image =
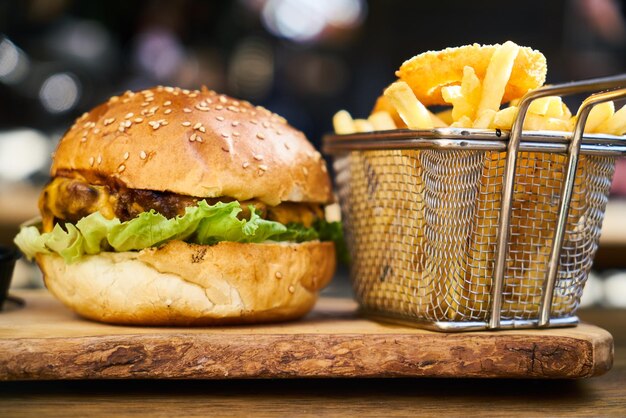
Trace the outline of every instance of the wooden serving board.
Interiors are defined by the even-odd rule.
[[[0,380],[111,379],[183,379],[354,377],[486,377],[527,378],[583,378],[603,374],[611,368],[613,355],[613,340],[608,331],[585,323],[574,328],[445,334],[374,322],[358,317],[355,302],[345,299],[322,298],[312,313],[301,321],[273,325],[205,328],[154,328],[115,326],[91,322],[77,317],[44,291],[24,291],[16,295],[25,299],[26,307],[0,313]]]

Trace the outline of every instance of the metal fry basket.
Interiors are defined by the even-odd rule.
[[[583,102],[574,132],[522,131],[525,114],[531,102],[540,97],[598,91],[626,86],[626,75],[614,77],[550,86],[531,92],[519,102],[519,114],[510,131],[443,128],[429,130],[401,130],[345,135],[329,135],[324,138],[324,151],[333,155],[338,190],[352,262],[351,275],[356,295],[364,314],[371,317],[441,331],[461,331],[495,329],[571,326],[579,322],[575,314],[597,247],[616,159],[626,153],[626,137],[583,133],[589,111],[596,104],[626,97],[626,89],[605,91],[591,95]]]

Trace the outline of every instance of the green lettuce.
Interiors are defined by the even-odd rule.
[[[142,213],[133,219],[123,222],[116,218],[109,220],[97,211],[79,220],[76,224],[66,223],[63,227],[57,223],[51,232],[41,234],[36,226],[24,226],[13,241],[27,257],[31,258],[38,253],[58,253],[69,263],[75,262],[85,254],[96,254],[103,251],[133,251],[160,245],[171,240],[182,240],[198,244],[209,245],[224,241],[251,243],[258,243],[266,241],[282,241],[301,242],[319,239],[324,240],[333,240],[339,235],[327,233],[329,223],[320,220],[312,229],[299,224],[284,225],[280,223],[263,219],[257,214],[253,206],[249,206],[250,214],[249,219],[239,219],[238,215],[243,211],[238,201],[210,205],[205,201],[200,201],[197,206],[186,208],[184,215],[169,219],[153,210]]]

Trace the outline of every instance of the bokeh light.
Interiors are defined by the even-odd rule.
[[[48,137],[37,131],[29,129],[19,129],[0,133],[0,178],[12,181],[19,181],[40,170],[46,165],[49,160],[49,155],[51,143]]]
[[[8,39],[5,38],[0,41],[0,80],[6,84],[13,84],[21,82],[27,75],[29,67],[29,61],[25,53],[17,47]]]
[[[80,99],[81,91],[78,80],[73,74],[64,72],[65,73],[56,73],[51,75],[43,82],[39,91],[39,98],[45,109],[51,113],[60,113],[68,111],[74,108]]]

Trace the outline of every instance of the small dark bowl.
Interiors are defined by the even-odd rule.
[[[8,293],[16,261],[20,258],[19,252],[15,249],[3,247],[0,247],[0,310],[2,310],[4,303],[7,299]]]

